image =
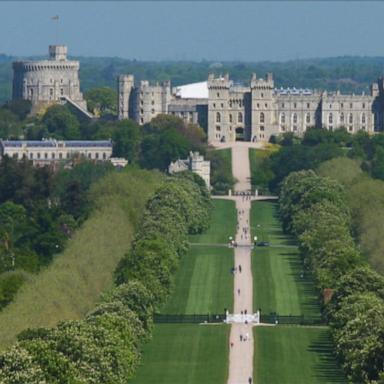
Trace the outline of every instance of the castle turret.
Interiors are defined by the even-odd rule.
[[[130,103],[132,91],[134,87],[134,75],[120,75],[118,79],[118,116],[119,120],[126,119],[130,117]]]

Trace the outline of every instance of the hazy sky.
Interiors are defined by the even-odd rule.
[[[302,1],[264,2],[219,1],[205,2],[170,1],[124,2],[64,2],[0,1],[0,53],[19,55],[46,54],[48,45],[55,42],[55,22],[49,18],[59,14],[59,42],[69,45],[70,54],[89,56],[117,56],[128,58],[155,60],[169,59],[176,60],[240,60],[253,61],[348,55],[371,55],[384,56],[384,2],[306,2]]]

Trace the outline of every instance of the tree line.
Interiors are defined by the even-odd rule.
[[[78,383],[125,383],[134,373],[140,361],[141,347],[151,336],[153,312],[161,305],[172,290],[174,275],[180,260],[188,249],[187,235],[205,230],[209,221],[211,206],[208,191],[203,180],[194,174],[184,173],[167,179],[148,202],[131,249],[121,261],[115,272],[116,286],[104,294],[98,306],[88,314],[84,320],[63,322],[53,329],[27,329],[18,336],[18,343],[0,355],[0,378],[2,383],[61,383],[65,382]]]
[[[362,255],[351,234],[351,214],[346,199],[344,188],[339,182],[330,178],[318,176],[313,170],[292,172],[284,180],[281,186],[279,207],[284,228],[295,236],[298,241],[305,271],[313,275],[319,289],[322,293],[323,312],[331,328],[337,356],[350,380],[357,383],[366,383],[381,382],[384,378],[384,278],[372,269]]]

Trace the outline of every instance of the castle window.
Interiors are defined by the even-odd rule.
[[[351,126],[347,129],[351,132],[353,131],[353,130],[352,126]]]
[[[340,115],[340,123],[344,123],[344,114],[343,111]]]
[[[329,124],[333,124],[333,117],[332,113],[329,113],[328,120]]]
[[[95,154],[95,158],[98,159],[99,159],[99,154],[97,151]]]
[[[286,120],[285,117],[285,113],[281,113],[280,120],[281,124],[285,124]]]
[[[261,98],[265,97],[264,96],[263,92],[262,94],[261,92]]]
[[[260,106],[258,102],[257,104],[257,108],[261,107]]]
[[[329,109],[332,109],[332,104],[330,104],[329,107]]]
[[[242,107],[242,102],[243,101],[239,100],[239,107]]]
[[[53,90],[54,89],[50,88],[50,96],[53,96]]]
[[[282,108],[285,108],[285,104],[283,102],[281,105]]]
[[[224,105],[225,104],[221,103],[221,108],[224,108]]]
[[[350,109],[354,108],[353,107],[353,104],[351,102],[350,104]]]
[[[260,123],[264,123],[265,121],[265,116],[263,112],[261,112],[260,115]]]
[[[229,114],[229,122],[232,123],[233,121],[233,119],[232,114]]]
[[[297,107],[297,103],[294,103],[293,106],[295,109]]]
[[[364,124],[366,123],[366,118],[365,113],[363,113],[361,119],[361,123]]]
[[[295,112],[292,116],[292,120],[293,124],[297,124],[297,115]]]
[[[238,115],[238,122],[241,123],[243,122],[243,116],[241,112],[239,112]]]
[[[153,114],[155,114],[155,109],[152,109],[151,112]]]
[[[220,97],[220,93],[217,93],[217,97],[219,98]]]
[[[40,153],[37,153],[37,158],[40,159]]]
[[[297,131],[297,126],[293,126],[293,131]]]
[[[103,153],[103,158],[105,161],[106,157],[106,153]]]
[[[151,105],[154,105],[155,104],[153,99],[151,102]]]
[[[362,103],[362,108],[365,109],[365,103]]]
[[[281,127],[281,131],[285,131],[285,126],[283,124]]]
[[[63,79],[61,79],[61,83],[63,83]]]
[[[91,159],[91,153],[88,153],[88,158]]]
[[[59,159],[61,160],[63,158],[62,153],[59,153]]]
[[[33,158],[33,153],[30,153],[30,156],[29,156],[32,161]]]
[[[64,91],[62,87],[60,90],[61,95],[64,95]]]
[[[349,124],[353,124],[353,115],[351,114],[349,114]]]
[[[306,115],[306,123],[309,124],[310,122],[310,115],[308,112]]]
[[[264,131],[264,126],[260,126],[260,131]]]
[[[310,106],[310,103],[307,103],[307,107],[309,110]]]
[[[213,107],[216,108],[216,104],[214,103],[213,102]]]
[[[221,115],[218,111],[216,114],[216,122],[219,123],[221,122]]]
[[[48,159],[48,153],[45,153],[44,156],[45,159]]]
[[[344,107],[343,103],[341,103],[340,106],[342,109]]]
[[[51,158],[54,159],[55,159],[55,153],[51,153]]]
[[[229,103],[229,107],[232,108],[232,100],[230,100]]]
[[[221,130],[220,125],[216,125],[216,131],[220,131]]]
[[[265,102],[265,108],[269,107],[268,106],[267,102],[266,104]]]
[[[143,114],[144,113],[143,109],[140,109],[140,113]]]
[[[144,122],[144,120],[141,116],[140,121],[142,125]]]
[[[33,97],[33,89],[31,89],[33,88],[29,89],[29,93],[31,98]]]

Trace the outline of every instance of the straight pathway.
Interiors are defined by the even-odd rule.
[[[254,351],[252,325],[235,323],[231,325],[230,340],[231,346],[230,348],[228,384],[247,384],[249,379],[253,377],[253,353]],[[252,306],[253,300],[253,284],[251,268],[251,247],[236,247],[234,261],[237,268],[234,279],[234,313],[239,314],[244,311],[248,314],[252,314],[253,310]],[[232,169],[233,175],[237,180],[235,187],[235,192],[247,191],[251,189],[250,182],[250,168],[248,152],[248,146],[234,144],[232,147]],[[236,240],[239,245],[251,245],[250,232],[250,212],[251,202],[248,198],[241,196],[232,196],[236,203],[238,218],[238,227],[236,235]]]

